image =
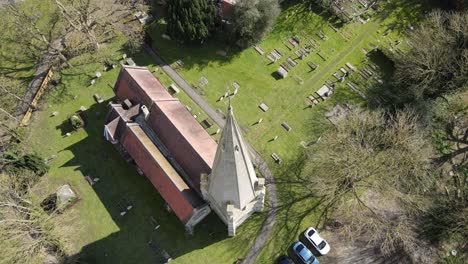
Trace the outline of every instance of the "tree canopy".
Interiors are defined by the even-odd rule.
[[[404,54],[395,55],[395,63],[396,69],[392,94],[396,103],[400,104],[432,98],[435,98],[454,91],[468,88],[468,13],[457,13],[436,11],[429,14],[426,20],[415,30],[409,35],[409,42],[411,49]]]
[[[173,0],[168,2],[167,23],[167,33],[174,38],[183,41],[194,44],[199,44],[210,36],[215,26],[215,21],[217,16],[216,11],[216,7],[212,0]]]
[[[234,13],[232,21],[232,37],[236,40],[238,44],[244,47],[257,43],[268,33],[272,30],[276,18],[280,12],[280,8],[277,0],[241,0],[236,3],[234,10]]]
[[[344,233],[352,237],[363,237],[381,247],[384,253],[405,249],[409,252],[417,246],[415,228],[413,217],[425,207],[420,198],[431,183],[429,176],[431,158],[433,154],[431,146],[418,123],[416,114],[408,110],[398,112],[392,116],[381,110],[371,111],[353,107],[348,113],[338,116],[334,122],[336,129],[326,134],[311,148],[305,172],[308,179],[308,185],[315,195],[322,197],[325,204],[324,215],[338,219],[345,224]]]

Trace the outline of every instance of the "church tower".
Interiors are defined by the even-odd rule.
[[[241,134],[240,129],[234,116],[232,107],[229,103],[227,120],[219,142],[211,174],[201,176],[201,190],[204,199],[209,202],[210,206],[228,227],[228,235],[233,237],[236,233],[236,228],[246,220],[252,213],[262,211],[264,206],[265,187],[263,178],[257,178],[253,165],[251,161],[249,151]]]

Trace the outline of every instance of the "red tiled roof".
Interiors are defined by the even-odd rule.
[[[217,144],[192,115],[188,112],[184,106],[178,99],[173,97],[166,89],[148,69],[143,67],[124,67],[121,71],[114,90],[121,101],[128,99],[134,104],[141,103],[147,106],[150,111],[150,115],[147,122],[152,129],[158,136],[176,160],[189,175],[198,188],[199,182],[200,173],[210,173],[216,152]],[[119,107],[115,111],[122,111]]]
[[[169,100],[174,99],[172,96],[153,74],[145,67],[138,67],[124,66],[120,73],[114,89],[117,96],[121,101],[128,99],[134,104],[141,103],[145,105],[149,108],[154,100]]]
[[[122,144],[138,166],[148,178],[164,199],[169,205],[176,215],[184,224],[189,221],[194,209],[204,204],[200,197],[185,183],[181,177],[170,164],[163,155],[144,132],[138,124],[133,123],[127,124],[127,128],[122,140]]]
[[[234,8],[236,1],[234,0],[225,0],[221,1],[221,17],[227,19],[232,17],[234,13]]]
[[[203,173],[210,174],[216,152],[217,144],[198,122],[186,109],[179,101],[156,101],[150,110],[150,114],[147,122],[152,129],[167,148],[171,154],[182,167],[192,180],[196,188],[199,188],[200,180],[200,175]]]
[[[191,114],[187,110],[180,102],[168,101],[159,101],[155,104],[161,111],[172,123],[175,127],[197,152],[204,161],[211,167],[213,164],[214,158],[216,153],[217,145],[213,138],[211,137]]]

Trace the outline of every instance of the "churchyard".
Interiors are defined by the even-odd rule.
[[[38,196],[46,195],[65,182],[71,184],[78,195],[79,201],[57,220],[66,240],[70,242],[67,247],[70,252],[74,252],[85,261],[100,263],[163,263],[168,257],[176,259],[175,263],[203,263],[207,260],[226,262],[245,255],[261,223],[263,216],[259,214],[240,228],[242,234],[232,239],[227,239],[225,227],[215,215],[210,216],[206,221],[198,226],[194,236],[187,235],[183,227],[174,215],[166,211],[164,202],[148,181],[137,173],[133,166],[125,162],[113,146],[107,143],[102,136],[104,119],[107,113],[107,103],[115,97],[111,87],[115,83],[120,67],[104,72],[101,63],[93,56],[79,58],[73,62],[78,66],[63,72],[61,85],[46,96],[47,101],[35,115],[31,125],[31,133],[27,140],[34,149],[45,157],[57,156],[49,164],[51,168],[46,182],[41,183],[37,190]],[[74,132],[68,125],[67,121],[70,114],[80,111],[81,106],[85,108],[86,126]],[[198,120],[203,121],[206,117],[197,106],[187,101],[187,97],[182,91],[175,95],[185,100],[195,114],[202,113]],[[108,53],[102,56],[120,60],[122,52],[109,46]],[[149,68],[155,67],[141,54],[132,58],[139,63],[148,63]],[[94,84],[89,85],[96,71],[101,71],[102,75]],[[168,77],[155,75],[168,87],[171,83]],[[98,104],[93,96],[97,92],[104,101]],[[217,129],[214,125],[210,130],[215,133]],[[121,215],[122,211],[126,211],[126,215]],[[130,204],[133,209],[126,209]],[[57,112],[55,116],[51,116],[53,112]]]
[[[370,103],[364,98],[368,87],[384,84],[391,73],[392,66],[387,59],[378,52],[370,52],[377,47],[390,47],[396,52],[405,49],[404,36],[407,30],[420,19],[426,7],[418,1],[391,1],[384,9],[386,13],[376,13],[367,23],[357,22],[341,26],[335,25],[330,17],[315,10],[311,13],[305,5],[292,1],[289,7],[284,7],[273,31],[264,41],[239,53],[234,50],[227,50],[225,45],[215,41],[206,43],[202,47],[190,48],[160,37],[164,32],[164,24],[157,25],[153,45],[167,63],[171,65],[216,109],[226,110],[228,101],[223,98],[227,90],[234,94],[236,83],[240,86],[232,100],[236,115],[248,141],[261,153],[274,173],[283,206],[278,217],[274,236],[260,255],[261,260],[271,262],[279,255],[284,254],[290,245],[307,226],[315,225],[320,214],[313,199],[302,199],[307,189],[296,178],[303,165],[301,155],[308,145],[312,144],[332,126],[325,116],[329,108],[338,103],[363,104]],[[331,87],[333,82],[335,86],[331,95],[324,99],[316,93],[325,84]],[[289,70],[287,78],[280,78],[276,72],[281,65]],[[306,48],[311,52],[300,58]],[[207,84],[201,85],[201,79],[209,80]],[[344,81],[339,81],[346,74]]]
[[[304,4],[293,4],[283,11],[277,22],[274,31],[260,44],[239,53],[235,50],[226,50],[226,46],[217,42],[209,42],[201,47],[189,48],[160,37],[164,32],[164,25],[159,25],[157,33],[153,35],[155,48],[169,64],[173,65],[184,78],[217,109],[225,111],[228,100],[222,100],[227,90],[234,94],[235,89],[234,82],[240,86],[232,101],[241,124],[249,139],[267,157],[276,152],[283,160],[293,159],[302,146],[314,142],[330,123],[323,118],[326,108],[337,103],[366,103],[359,94],[366,92],[367,87],[383,81],[391,69],[388,64],[372,51],[375,47],[388,47],[402,41],[403,35],[416,20],[414,14],[421,13],[422,6],[409,1],[393,1],[384,10],[393,9],[385,14],[377,14],[367,23],[358,22],[343,26],[334,25],[329,16],[309,11]],[[318,98],[320,103],[314,104],[309,96],[317,96],[316,92],[325,84],[331,87],[331,83],[336,83],[333,95],[326,100]],[[288,76],[283,79],[275,73],[280,66],[288,69]],[[334,75],[342,76],[349,73],[344,82],[340,82]],[[281,126],[284,121],[291,127],[290,133]],[[270,108],[265,112],[258,106],[263,103]],[[356,67],[357,71],[350,69],[346,63]],[[399,43],[395,49],[403,48],[404,43]],[[208,80],[207,84],[203,85],[202,79]],[[259,118],[264,121],[257,125]]]
[[[270,263],[278,256],[284,254],[292,241],[297,240],[297,235],[319,218],[320,211],[315,209],[314,199],[301,199],[304,187],[294,181],[301,164],[301,153],[333,125],[324,117],[329,107],[337,103],[368,104],[363,97],[367,87],[385,82],[391,68],[386,61],[374,53],[366,54],[376,47],[390,46],[394,49],[404,49],[404,34],[418,20],[425,9],[418,1],[392,0],[385,9],[385,13],[375,13],[367,23],[355,22],[342,26],[334,24],[329,16],[295,1],[290,1],[284,7],[273,32],[255,48],[251,48],[238,52],[217,41],[210,41],[201,47],[189,48],[161,37],[165,25],[158,25],[153,36],[154,47],[168,63],[178,69],[179,74],[195,87],[215,109],[225,112],[227,108],[226,90],[234,94],[232,101],[237,119],[242,127],[245,137],[263,156],[272,170],[276,179],[282,206],[279,211],[274,233],[259,256],[258,263]],[[236,237],[227,239],[224,225],[213,215],[196,228],[194,236],[187,235],[176,218],[165,210],[163,201],[147,180],[135,171],[102,136],[103,121],[107,111],[106,105],[114,96],[112,89],[120,67],[106,72],[102,70],[104,58],[120,61],[124,52],[117,43],[97,57],[82,56],[71,62],[78,66],[63,71],[60,85],[46,96],[46,102],[35,114],[28,141],[34,149],[45,157],[58,156],[52,161],[46,189],[38,188],[40,193],[46,193],[67,181],[74,187],[80,198],[79,202],[59,219],[64,236],[69,243],[68,250],[75,252],[89,262],[104,263],[139,263],[160,262],[169,256],[174,259],[172,263],[230,263],[245,256],[261,226],[265,214],[256,215],[241,226]],[[138,66],[148,66],[167,88],[174,82],[143,53],[129,54]],[[64,123],[68,116],[79,110],[82,105],[86,108],[86,127],[67,136],[68,129]],[[208,117],[180,88],[175,94],[201,122]],[[332,94],[319,96],[316,92],[325,84],[336,83]],[[289,71],[286,78],[280,78],[275,73],[281,65]],[[133,208],[121,216],[121,204],[132,204]],[[215,124],[207,130],[216,138],[218,128]],[[96,71],[101,71],[103,75],[90,85]],[[105,102],[97,103],[93,97],[97,92]],[[84,176],[100,180],[91,186]],[[55,117],[50,116],[52,112],[59,112]]]

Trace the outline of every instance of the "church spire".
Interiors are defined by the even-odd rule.
[[[229,234],[234,236],[236,227],[242,223],[250,214],[263,208],[264,192],[264,179],[259,180],[256,175],[250,156],[250,154],[234,115],[231,103],[229,102],[227,118],[218,146],[211,174],[207,177],[202,177],[201,187],[204,198],[209,201],[212,208],[228,226]]]
[[[255,198],[255,184],[258,180],[250,158],[249,152],[242,136],[233,112],[233,107],[229,101],[227,120],[219,142],[217,152],[215,158],[209,183],[209,192],[219,205],[223,206],[227,203],[233,204],[236,208],[241,209],[245,207],[250,202]]]

